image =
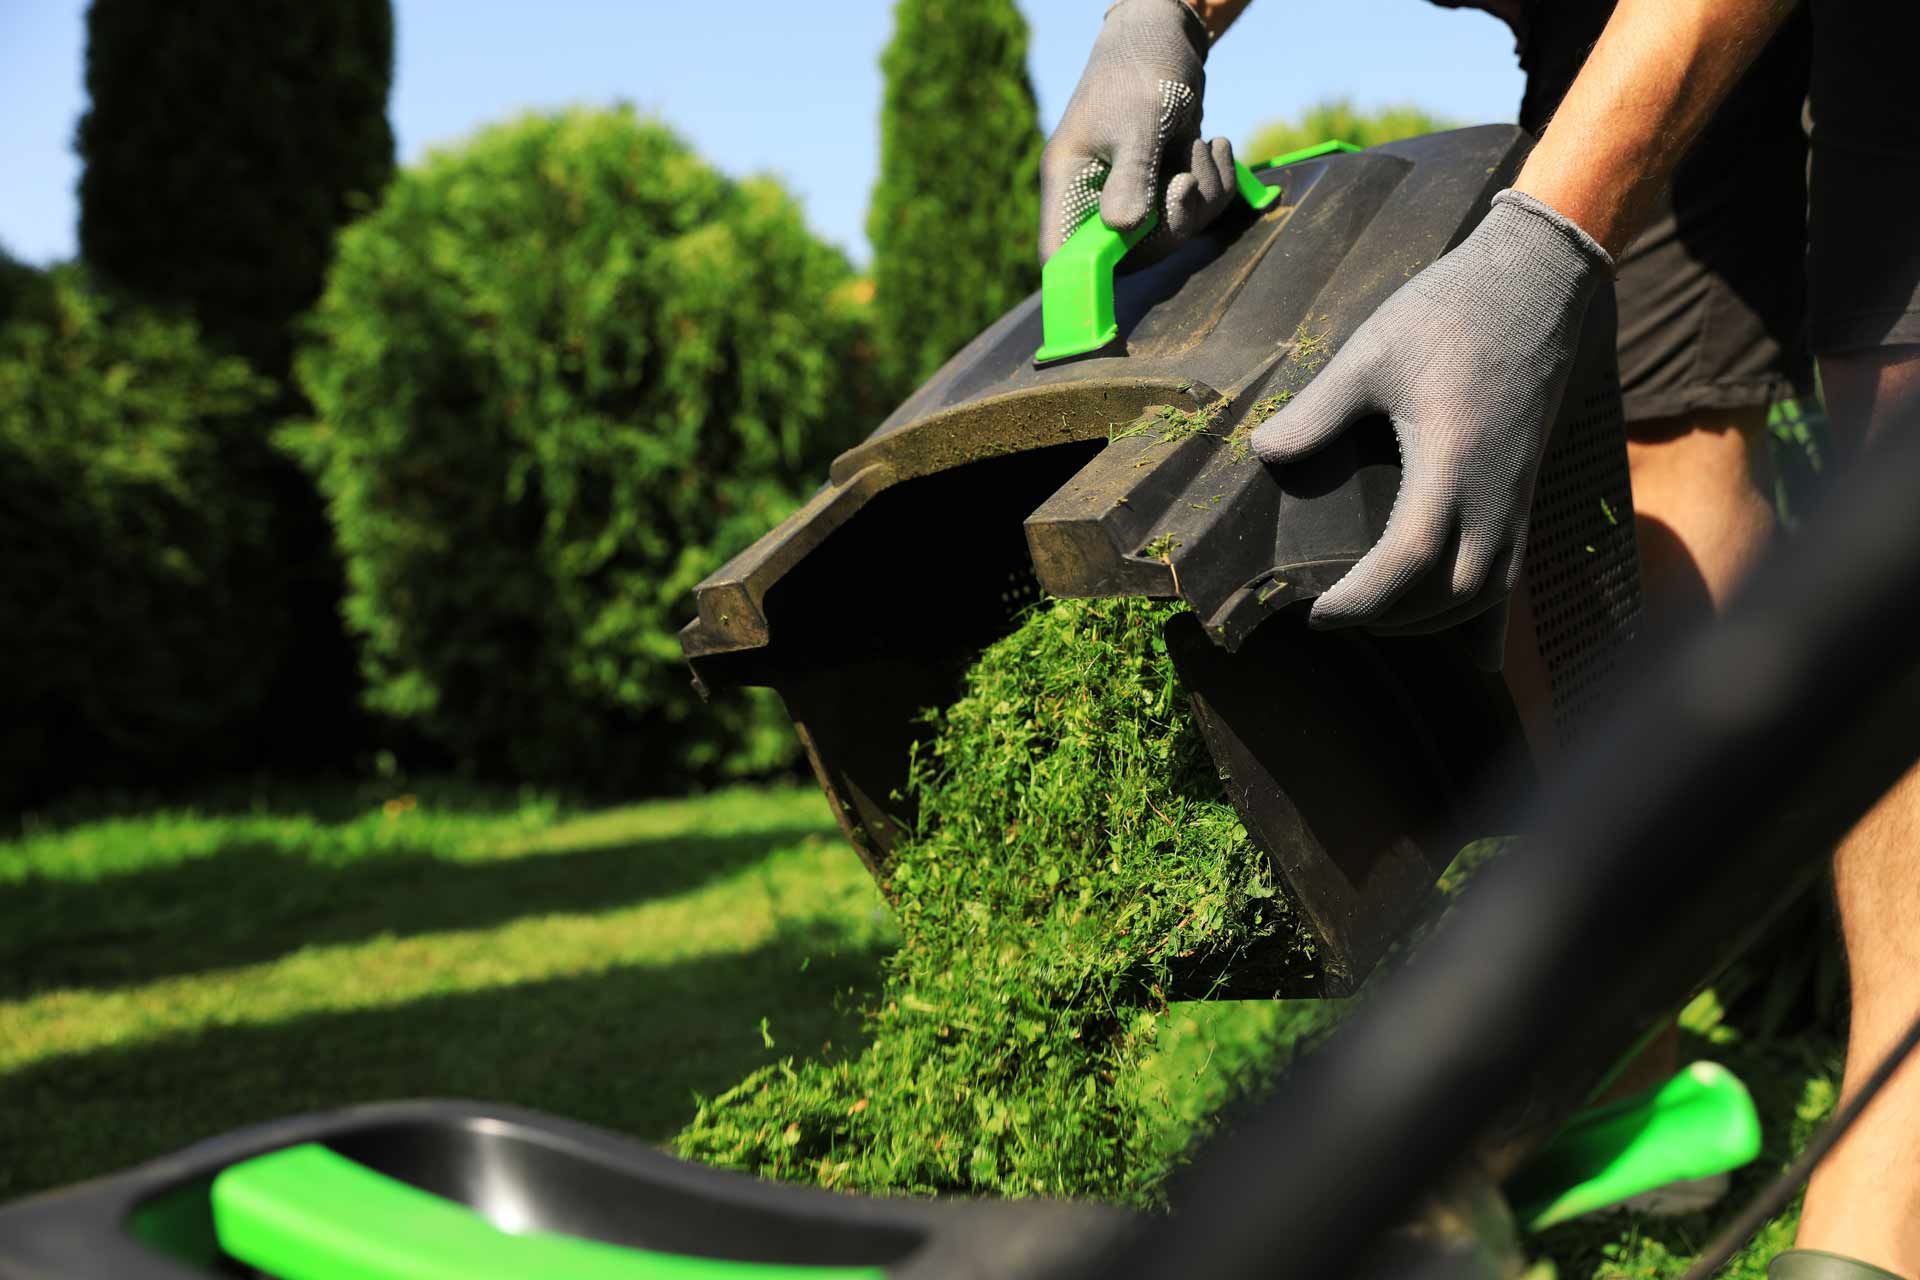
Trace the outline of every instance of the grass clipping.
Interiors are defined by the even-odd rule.
[[[677,1144],[683,1155],[764,1175],[868,1192],[1070,1196],[1150,1204],[1180,1146],[1167,1140],[1170,1102],[1141,1085],[1174,968],[1219,971],[1254,940],[1300,938],[1288,907],[1230,805],[1192,719],[1160,632],[1175,606],[1139,600],[1063,601],[1037,607],[1014,633],[986,651],[968,676],[964,696],[937,718],[932,746],[915,760],[910,786],[919,806],[919,826],[888,871],[903,942],[886,963],[885,988],[868,1015],[871,1043],[850,1059],[772,1065],[704,1104]]]

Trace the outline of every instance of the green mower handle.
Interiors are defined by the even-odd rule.
[[[746,1262],[632,1249],[592,1240],[542,1233],[511,1234],[466,1207],[387,1176],[310,1142],[247,1160],[220,1173],[212,1185],[214,1225],[223,1252],[281,1280],[602,1280],[885,1280],[879,1268],[793,1265]]]
[[[1124,234],[1107,227],[1096,213],[1088,217],[1045,264],[1042,275],[1043,343],[1033,357],[1037,366],[1098,350],[1114,340],[1118,334],[1114,300],[1114,273],[1123,257],[1158,225],[1158,213],[1151,213],[1138,229]],[[1235,160],[1237,190],[1253,210],[1263,210],[1280,198],[1281,189],[1261,182],[1246,164]],[[1262,167],[1278,167],[1336,152],[1352,152],[1360,149],[1341,141],[1327,141],[1274,158]]]
[[[1704,1178],[1738,1169],[1759,1157],[1762,1138],[1758,1114],[1747,1088],[1724,1065],[1696,1061],[1666,1083],[1636,1095],[1590,1109],[1575,1117],[1505,1188],[1525,1229],[1537,1232],[1580,1216],[1618,1205],[1636,1196],[1676,1181]]]

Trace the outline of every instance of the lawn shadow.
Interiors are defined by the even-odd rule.
[[[600,911],[686,892],[810,838],[831,839],[820,826],[794,825],[725,835],[672,834],[486,861],[455,861],[422,849],[383,850],[350,862],[328,863],[266,843],[239,840],[210,854],[174,864],[82,882],[34,876],[0,888],[0,1001],[70,987],[102,988],[267,961],[307,946],[480,927],[551,913]]]
[[[0,1200],[109,1172],[235,1127],[283,1115],[376,1100],[436,1096],[498,1100],[543,1109],[654,1141],[668,1140],[694,1113],[694,1094],[718,1094],[757,1066],[782,1058],[858,1048],[861,1004],[880,988],[880,946],[849,945],[828,931],[796,931],[753,951],[658,967],[629,966],[587,976],[415,1000],[389,1009],[307,1015],[276,1024],[215,1028],[138,1044],[49,1058],[0,1078]],[[775,1043],[769,1048],[760,1028],[763,1015]]]

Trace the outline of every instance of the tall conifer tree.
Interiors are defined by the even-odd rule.
[[[379,200],[393,172],[393,137],[386,114],[393,69],[394,23],[390,0],[92,0],[87,13],[86,87],[91,101],[75,142],[85,165],[80,184],[80,248],[94,279],[134,297],[190,314],[214,349],[239,355],[280,383],[280,395],[257,414],[256,431],[236,433],[218,453],[227,477],[219,488],[240,500],[263,500],[273,515],[263,536],[271,566],[235,606],[285,635],[271,687],[227,738],[256,742],[255,761],[292,768],[337,767],[363,744],[353,652],[340,625],[342,583],[322,505],[309,480],[268,442],[272,418],[300,410],[289,376],[297,318],[320,298],[339,229]]]
[[[336,229],[382,192],[393,169],[393,140],[386,114],[392,71],[394,31],[390,0],[166,0],[93,0],[87,14],[86,82],[91,104],[80,125],[76,144],[85,164],[79,192],[81,253],[102,276],[148,300],[188,307],[208,336],[275,376],[284,376],[291,346],[290,321],[319,297]]]
[[[885,78],[880,175],[872,197],[867,231],[874,250],[874,319],[893,391],[902,394],[924,379],[975,334],[1037,287],[1038,165],[1043,142],[1027,65],[1028,27],[1014,0],[898,0],[893,37],[881,60]]]

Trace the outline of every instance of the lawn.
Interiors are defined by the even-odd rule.
[[[878,963],[894,936],[880,899],[812,788],[735,789],[690,799],[586,810],[537,794],[425,785],[405,795],[350,788],[238,792],[191,806],[49,820],[0,845],[0,1200],[105,1172],[218,1132],[275,1115],[383,1098],[436,1095],[510,1100],[664,1142],[693,1116],[696,1095],[715,1095],[758,1066],[861,1044],[860,1003],[879,988]],[[1766,1156],[1736,1184],[1735,1204],[1783,1162],[1831,1103],[1838,1048],[1824,1039],[1755,1037],[1706,996],[1688,1012],[1688,1052],[1728,1062],[1756,1091],[1767,1130]],[[1192,1124],[1290,1010],[1266,1004],[1172,1007],[1142,1086],[1164,1098],[1170,1141]],[[1566,1280],[1586,1276],[1673,1277],[1726,1210],[1663,1224],[1616,1217],[1559,1228],[1542,1241]],[[1730,1275],[1752,1279],[1792,1232],[1787,1219]]]
[[[0,844],[0,1199],[96,1174],[241,1124],[291,1112],[382,1098],[433,1095],[512,1100],[662,1140],[691,1116],[695,1092],[716,1092],[780,1053],[808,1054],[858,1031],[857,1003],[892,935],[878,895],[812,789],[731,790],[696,799],[580,813],[545,798],[458,790],[366,800],[348,791],[241,797],[236,804],[84,822]]]

